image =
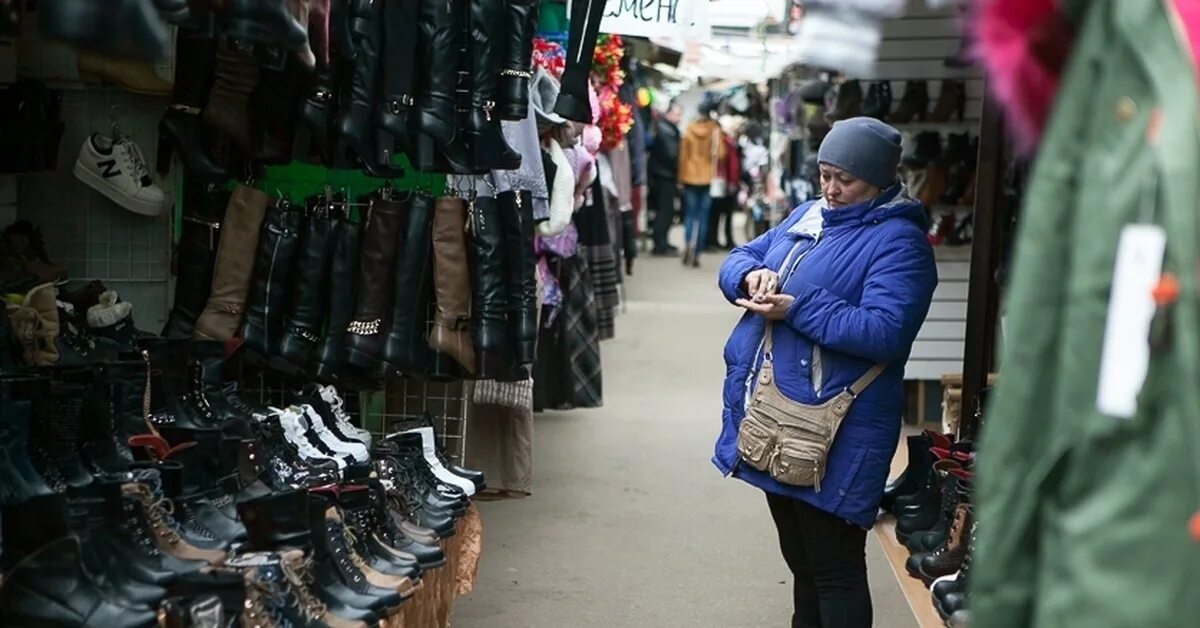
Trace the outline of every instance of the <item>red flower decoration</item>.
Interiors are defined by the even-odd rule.
[[[534,39],[533,63],[535,68],[542,68],[555,78],[560,80],[565,68],[565,51],[561,45],[538,37]]]

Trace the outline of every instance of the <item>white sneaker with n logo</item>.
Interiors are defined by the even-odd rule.
[[[166,205],[164,192],[152,181],[141,152],[137,145],[123,136],[108,137],[93,133],[83,144],[73,170],[77,179],[126,209],[139,214],[153,217],[162,213]]]

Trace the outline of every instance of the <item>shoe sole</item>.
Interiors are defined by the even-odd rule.
[[[73,168],[73,174],[80,181],[89,187],[98,192],[120,207],[137,214],[149,217],[156,217],[162,214],[164,209],[163,204],[157,204],[134,198],[125,195],[119,191],[114,189],[101,177],[93,172],[86,166],[77,160]]]

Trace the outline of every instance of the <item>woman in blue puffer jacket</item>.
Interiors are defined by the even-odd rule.
[[[870,628],[872,615],[865,560],[866,531],[872,526],[898,440],[904,403],[903,374],[911,346],[927,314],[937,282],[934,254],[925,234],[927,219],[922,204],[908,197],[896,174],[901,151],[899,132],[873,118],[853,118],[835,123],[819,149],[822,199],[799,206],[783,223],[731,254],[720,269],[719,286],[727,300],[746,310],[725,345],[726,377],[723,394],[723,424],[712,461],[718,469],[764,491],[779,534],[781,551],[795,578],[793,628]],[[783,484],[739,461],[736,449],[737,431],[762,358],[764,325],[774,320],[774,364],[777,387],[790,399],[807,404],[822,404],[847,388],[876,363],[887,364],[884,372],[857,397],[834,439],[819,490]]]

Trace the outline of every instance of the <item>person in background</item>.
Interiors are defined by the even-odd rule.
[[[733,135],[728,131],[722,135],[725,148],[725,156],[719,161],[718,172],[725,182],[725,195],[713,198],[712,210],[708,223],[705,250],[731,250],[735,245],[733,237],[733,220],[743,179],[739,149]],[[724,219],[724,243],[720,242],[719,232],[722,219]]]
[[[673,256],[679,254],[679,249],[669,244],[668,235],[676,214],[677,182],[680,144],[681,139],[678,127],[682,114],[682,108],[676,103],[672,102],[664,113],[657,115],[653,126],[647,161],[650,207],[655,212],[652,229],[653,237],[653,248],[651,254],[657,256]]]
[[[706,242],[708,222],[713,200],[710,187],[718,174],[719,161],[726,157],[726,148],[720,126],[713,116],[715,109],[713,100],[707,99],[700,106],[698,118],[689,124],[681,142],[678,172],[678,182],[683,188],[683,209],[685,229],[685,250],[683,264],[699,268],[699,256]]]

